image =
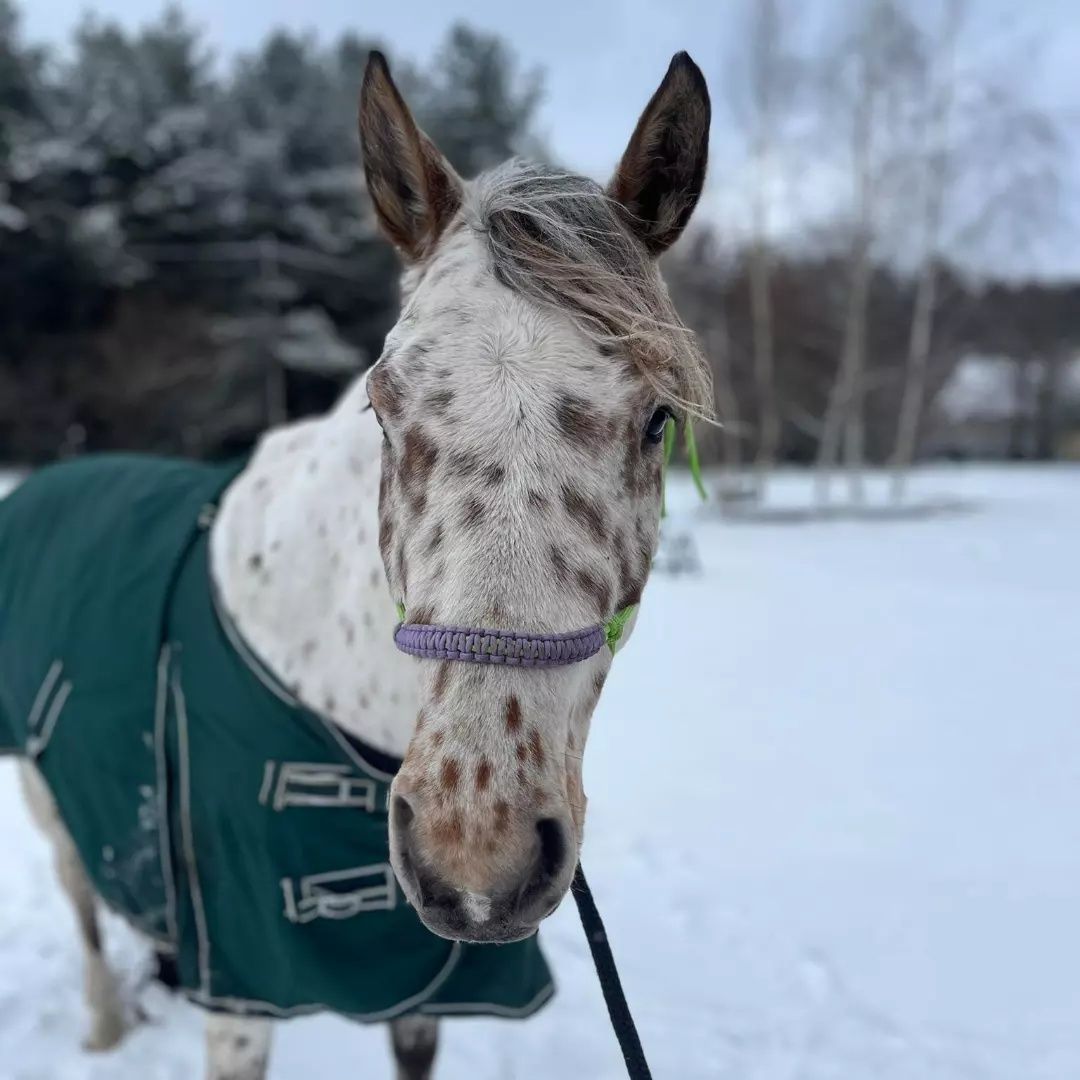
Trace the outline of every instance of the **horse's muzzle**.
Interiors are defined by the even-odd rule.
[[[483,896],[449,883],[414,849],[414,810],[405,795],[393,795],[391,810],[391,861],[405,895],[425,925],[436,934],[447,939],[472,943],[510,943],[534,935],[541,921],[553,912],[568,890],[576,859],[570,826],[550,817],[537,820],[535,849],[520,880]]]

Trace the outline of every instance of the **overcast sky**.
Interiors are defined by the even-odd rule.
[[[542,0],[526,3],[509,0],[472,0],[468,3],[434,0],[185,0],[183,6],[222,55],[252,47],[274,26],[313,30],[325,41],[348,29],[383,38],[396,53],[427,60],[452,22],[461,17],[478,27],[499,32],[511,42],[524,64],[543,66],[548,76],[539,125],[560,160],[602,179],[615,163],[639,113],[676,50],[687,49],[704,70],[718,104],[710,178],[711,212],[718,217],[737,215],[737,163],[733,159],[728,118],[724,115],[725,69],[737,44],[740,25],[736,0]],[[1014,73],[1030,96],[1070,125],[1066,203],[1080,205],[1080,0],[969,0],[973,16],[966,49],[993,62],[1017,54],[1017,42],[1023,43],[1024,67]],[[21,4],[27,38],[62,41],[88,7],[132,25],[156,16],[164,5],[158,0],[30,0]],[[1080,235],[1071,227],[1030,257],[1034,270],[1080,273]],[[823,45],[829,12],[837,10],[842,0],[815,0],[816,17],[805,23],[810,49]],[[818,178],[805,197],[810,204],[829,201],[831,179]],[[910,0],[916,11],[935,12],[937,0]]]

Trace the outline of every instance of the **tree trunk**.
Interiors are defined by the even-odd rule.
[[[893,500],[899,502],[904,498],[909,470],[914,458],[926,395],[926,385],[936,300],[937,278],[936,262],[929,260],[923,266],[918,282],[910,333],[904,389],[899,414],[896,441],[890,464],[892,469],[891,494]]]
[[[708,351],[710,356],[719,358],[713,362],[714,380],[714,392],[717,416],[721,426],[720,431],[721,454],[725,472],[737,477],[742,465],[742,451],[740,437],[739,403],[730,375],[731,368],[728,336],[725,326],[712,329],[707,336]]]
[[[1011,460],[1026,460],[1030,455],[1030,424],[1032,411],[1030,397],[1030,358],[1022,357],[1015,360],[1013,375],[1013,409],[1009,424],[1009,438],[1008,455]]]
[[[822,506],[828,502],[831,471],[838,464],[842,441],[845,445],[845,460],[849,470],[857,477],[861,461],[861,447],[856,447],[859,456],[854,455],[849,440],[853,433],[851,418],[853,411],[860,412],[860,420],[854,434],[861,439],[861,407],[857,409],[856,396],[861,394],[863,359],[865,351],[866,313],[870,274],[870,247],[868,237],[861,236],[854,247],[840,363],[828,402],[816,463],[815,490],[818,503]],[[856,484],[853,476],[852,483],[854,497]]]
[[[827,504],[832,469],[837,464],[842,443],[852,501],[861,502],[863,497],[862,476],[864,432],[863,394],[869,289],[871,270],[871,242],[877,197],[873,137],[882,75],[875,54],[875,35],[879,34],[885,6],[882,0],[877,0],[867,21],[861,46],[859,92],[854,108],[852,132],[852,158],[856,212],[855,233],[852,246],[851,271],[840,361],[827,408],[816,466],[815,491],[819,505]]]
[[[868,256],[857,266],[857,278],[852,291],[851,304],[850,346],[851,352],[850,378],[846,406],[846,421],[844,435],[844,460],[848,479],[849,497],[853,505],[861,505],[864,500],[863,471],[865,443],[865,396],[867,315],[870,268]]]
[[[946,25],[942,43],[942,72],[940,82],[933,90],[927,125],[928,136],[933,142],[929,149],[924,181],[926,185],[923,209],[923,250],[909,336],[904,388],[898,417],[896,439],[890,462],[892,472],[891,495],[895,503],[904,499],[908,474],[915,455],[926,397],[926,388],[937,294],[937,269],[944,198],[949,176],[949,125],[954,89],[953,60],[964,12],[964,0],[951,0],[946,13]]]
[[[765,497],[768,478],[775,465],[779,443],[780,427],[774,370],[774,344],[768,258],[763,237],[755,245],[751,256],[750,277],[752,308],[755,385],[759,409],[758,447],[755,462],[755,485],[757,498],[761,501]]]
[[[1060,393],[1064,358],[1060,351],[1051,351],[1041,360],[1034,412],[1034,455],[1038,460],[1049,461],[1056,459],[1058,446],[1058,429],[1060,417]]]
[[[750,282],[754,378],[759,420],[754,482],[756,499],[764,500],[769,475],[775,464],[779,444],[780,428],[774,367],[774,339],[770,279],[769,236],[769,201],[771,196],[769,161],[775,138],[775,101],[778,93],[780,36],[782,27],[776,0],[756,0],[756,19],[753,33],[755,117],[754,149],[755,182],[753,189],[753,242],[750,254]]]

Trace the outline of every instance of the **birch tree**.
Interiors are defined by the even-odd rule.
[[[775,373],[773,315],[771,293],[770,211],[773,194],[773,165],[776,154],[778,112],[790,84],[789,71],[784,59],[782,36],[788,11],[781,12],[778,0],[756,0],[750,7],[750,80],[752,119],[751,153],[753,181],[751,191],[752,236],[749,254],[750,286],[753,339],[753,365],[759,424],[755,462],[755,495],[760,500],[765,498],[768,477],[775,464],[780,441],[780,417]]]
[[[936,54],[929,68],[922,110],[925,116],[921,196],[921,249],[916,275],[916,290],[907,348],[904,383],[898,419],[895,446],[890,460],[892,499],[899,502],[904,497],[908,472],[913,459],[927,393],[927,379],[937,298],[938,268],[940,264],[944,204],[951,171],[950,126],[955,89],[955,55],[966,6],[965,0],[946,0],[944,26]]]
[[[827,503],[832,470],[839,464],[842,450],[851,501],[858,505],[864,498],[863,477],[865,433],[864,407],[867,325],[875,239],[883,227],[884,201],[891,170],[902,153],[908,83],[922,61],[918,29],[893,0],[870,0],[854,9],[855,28],[845,46],[846,56],[825,61],[842,72],[833,85],[843,114],[847,114],[853,203],[847,292],[837,373],[828,398],[817,459],[815,486],[818,503]],[[843,80],[843,67],[853,67],[853,78]]]

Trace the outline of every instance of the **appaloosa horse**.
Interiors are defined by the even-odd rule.
[[[436,1047],[436,1015],[465,1011],[524,1016],[551,995],[534,931],[565,895],[577,862],[585,816],[581,755],[618,636],[629,633],[658,539],[665,426],[674,418],[710,411],[708,365],[669,301],[655,261],[683,231],[705,181],[710,105],[701,71],[681,52],[647,106],[608,188],[550,167],[514,161],[465,183],[415,124],[380,54],[372,53],[363,84],[359,122],[368,189],[380,226],[404,258],[403,309],[378,362],[327,417],[269,431],[248,461],[234,470],[109,457],[48,470],[0,505],[0,604],[8,621],[0,642],[0,741],[28,758],[23,771],[32,810],[54,843],[61,881],[74,904],[85,950],[91,1048],[112,1047],[125,1031],[117,986],[104,958],[95,906],[100,895],[146,930],[189,997],[209,1008],[208,1069],[213,1080],[257,1080],[265,1075],[272,1019],[320,1007],[390,1023],[400,1078],[429,1078]],[[531,663],[527,649],[560,650],[573,638],[574,662]],[[476,639],[503,662],[465,664]],[[76,801],[76,763],[97,773]],[[93,831],[100,819],[123,834],[106,844]],[[117,716],[138,736],[127,750]],[[429,963],[419,933],[439,951]],[[54,584],[70,571],[79,586]]]

